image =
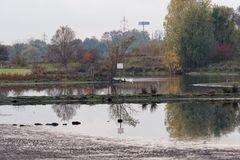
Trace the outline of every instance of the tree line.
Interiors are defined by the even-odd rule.
[[[79,73],[85,73],[96,74],[107,73],[110,78],[116,76],[117,63],[122,62],[128,63],[128,66],[141,63],[140,69],[134,69],[140,71],[145,67],[151,65],[155,68],[159,68],[164,70],[168,70],[172,73],[186,72],[210,64],[233,59],[239,57],[240,53],[240,6],[237,10],[224,6],[212,5],[209,0],[171,0],[168,9],[168,13],[164,22],[165,32],[164,36],[161,32],[156,32],[151,38],[149,33],[145,31],[132,30],[124,32],[120,31],[110,31],[103,34],[101,39],[97,39],[93,37],[82,40],[76,37],[75,32],[68,26],[61,26],[54,34],[49,44],[41,40],[31,40],[27,43],[18,43],[11,45],[0,45],[0,60],[2,65],[9,66],[26,66],[30,64],[51,63],[59,64],[64,68],[65,73],[69,73],[73,70],[71,64],[74,63],[78,64],[75,71]],[[158,63],[145,63],[149,59],[155,60],[159,58]],[[142,59],[137,63],[136,59]]]
[[[164,41],[165,45],[165,52],[166,62],[168,67],[171,72],[183,71],[187,71],[212,63],[228,60],[239,55],[240,49],[240,6],[236,11],[232,8],[221,6],[216,5],[212,6],[211,1],[207,0],[171,0],[170,4],[168,7],[168,12],[164,26],[165,26],[165,31],[166,33]]]
[[[71,64],[74,63],[79,64],[75,71],[84,73],[88,72],[99,72],[105,69],[105,72],[109,72],[109,77],[115,76],[116,72],[116,66],[118,62],[122,62],[124,57],[128,54],[147,54],[151,45],[152,51],[150,51],[158,54],[159,48],[159,44],[162,44],[162,36],[161,32],[157,32],[153,35],[151,40],[148,32],[139,31],[134,29],[126,32],[119,31],[115,31],[105,32],[100,40],[94,37],[83,40],[77,38],[74,31],[68,26],[60,26],[55,33],[52,38],[49,44],[41,40],[30,40],[26,43],[16,43],[12,45],[0,45],[0,58],[1,64],[3,64],[7,67],[25,67],[34,64],[48,64],[50,63],[59,64],[65,69],[65,73],[69,73],[73,71]]]

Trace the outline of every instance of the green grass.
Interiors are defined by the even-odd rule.
[[[53,63],[44,63],[40,64],[37,64],[43,67],[45,67],[47,72],[54,72],[61,71],[65,71],[65,69],[61,64]],[[77,63],[70,63],[68,66],[70,70],[73,69],[80,68],[80,65]],[[30,69],[32,66],[33,65],[29,65]]]
[[[12,68],[10,69],[0,69],[0,75],[3,74],[13,75],[14,74],[24,75],[29,74],[31,73],[31,69],[19,68]]]

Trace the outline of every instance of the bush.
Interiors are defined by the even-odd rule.
[[[235,83],[232,88],[232,93],[238,93],[238,87]]]
[[[142,94],[147,94],[148,93],[146,88],[142,88]]]
[[[231,93],[231,90],[228,88],[222,88],[223,93]]]
[[[156,87],[151,86],[151,90],[150,88],[151,94],[156,94],[157,92],[157,91]]]
[[[46,75],[46,68],[42,66],[37,65],[33,65],[31,70],[33,75],[37,76],[41,76]]]
[[[222,45],[218,45],[216,49],[212,59],[216,62],[229,60],[233,58],[235,53],[235,49],[234,49],[233,45],[229,44],[220,44]]]

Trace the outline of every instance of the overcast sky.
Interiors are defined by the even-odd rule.
[[[97,36],[97,38],[101,38],[102,33],[106,31],[116,30],[120,30],[120,22],[124,15],[128,21],[128,29],[141,29],[137,22],[143,20],[150,21],[151,25],[146,27],[146,29],[149,33],[153,33],[156,30],[163,30],[163,26],[164,18],[167,13],[167,7],[170,1],[171,0],[0,0],[0,42],[6,44],[11,44],[17,42],[26,42],[29,38],[42,39],[44,31],[48,36],[49,41],[60,25],[67,25],[73,29],[76,32],[77,38],[83,39],[87,37]],[[236,9],[240,4],[240,0],[212,0],[213,4],[226,5]]]

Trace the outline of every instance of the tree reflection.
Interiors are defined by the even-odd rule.
[[[57,114],[57,117],[61,119],[63,121],[68,121],[72,119],[76,114],[78,108],[79,110],[80,106],[81,105],[66,104],[63,104],[59,105],[53,105],[52,107],[53,111]]]
[[[73,88],[67,87],[59,87],[57,88],[51,88],[47,90],[48,95],[51,96],[60,96],[65,95],[70,96],[74,94]]]
[[[158,105],[155,103],[150,104],[150,105],[145,103],[141,105],[142,111],[146,111],[149,105],[150,107],[150,112],[152,113],[157,111]]]
[[[239,113],[240,109],[237,103],[218,103],[214,104],[206,103],[182,103],[178,104],[168,104],[166,108],[166,123],[167,129],[170,134],[171,138],[195,138],[199,137],[214,136],[218,137],[224,134],[230,133],[230,132],[234,131],[236,127],[240,125],[240,115]]]
[[[122,119],[122,122],[121,123],[136,127],[136,126],[139,122],[139,121],[133,118],[132,115],[136,113],[137,111],[130,106],[131,105],[123,104],[112,104],[109,109],[109,115],[111,119],[118,121],[120,119]]]

